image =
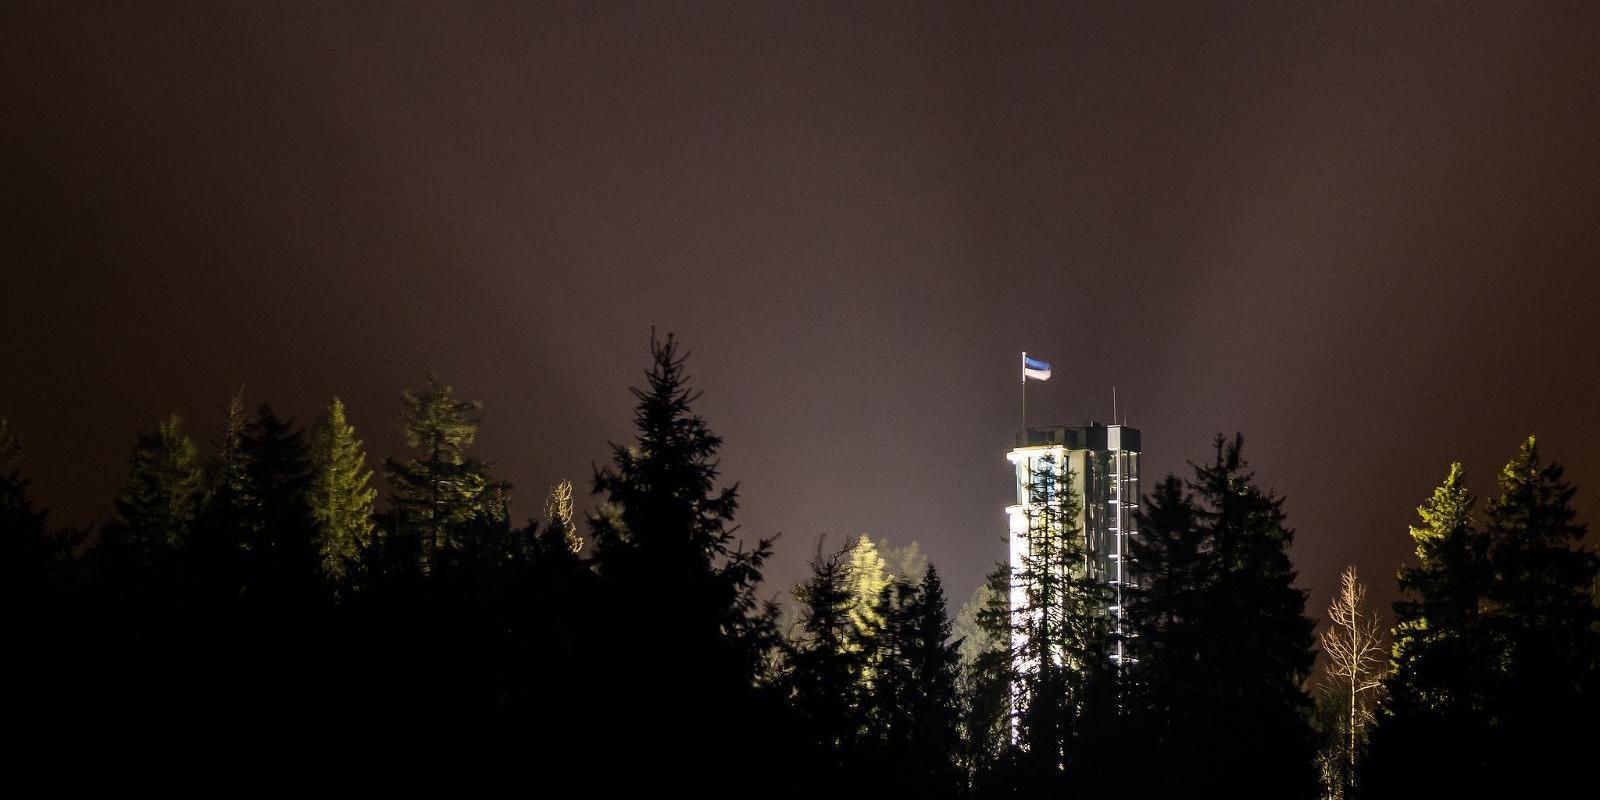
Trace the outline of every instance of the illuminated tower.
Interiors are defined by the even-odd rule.
[[[1030,496],[1030,487],[1041,470],[1049,470],[1059,480],[1061,492],[1070,492],[1078,499],[1079,515],[1075,525],[1065,525],[1083,531],[1086,558],[1082,567],[1090,576],[1106,583],[1110,599],[1106,610],[1113,636],[1109,656],[1119,667],[1125,662],[1124,641],[1126,631],[1122,592],[1129,582],[1128,541],[1136,526],[1133,516],[1139,497],[1140,430],[1123,425],[1104,425],[1092,422],[1082,427],[1028,428],[1007,456],[1015,471],[1017,503],[1006,508],[1009,524],[1010,563],[1014,572],[1020,569],[1029,547],[1029,520],[1043,519],[1046,510]],[[1024,605],[1024,588],[1014,581],[1011,590],[1011,608]],[[1059,494],[1050,502],[1058,512],[1065,502]],[[1071,482],[1063,481],[1062,466],[1070,468]]]

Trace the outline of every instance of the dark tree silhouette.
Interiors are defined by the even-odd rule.
[[[1229,441],[1218,435],[1213,462],[1193,465],[1194,478],[1187,483],[1188,496],[1170,476],[1144,503],[1135,555],[1139,588],[1132,595],[1136,666],[1130,673],[1128,731],[1144,738],[1137,751],[1141,762],[1163,764],[1163,769],[1139,774],[1151,794],[1182,792],[1210,796],[1287,798],[1315,796],[1318,786],[1313,760],[1315,745],[1310,725],[1311,700],[1304,686],[1313,663],[1313,622],[1304,615],[1305,593],[1293,586],[1295,575],[1286,551],[1294,533],[1284,525],[1281,498],[1257,487],[1242,455],[1242,436]]]
[[[181,420],[174,416],[158,425],[154,431],[138,434],[131,452],[128,477],[115,502],[115,515],[105,531],[103,546],[134,565],[149,566],[168,555],[188,538],[200,498],[201,474],[193,463],[196,451],[192,441],[181,432]]]
[[[673,786],[700,783],[714,764],[732,785],[755,778],[762,749],[743,732],[759,723],[774,700],[757,689],[768,651],[777,644],[776,609],[755,597],[762,566],[772,552],[770,539],[745,550],[736,536],[737,485],[717,488],[719,439],[691,406],[699,394],[689,388],[684,356],[670,333],[665,340],[651,339],[652,365],[644,388],[635,388],[637,440],[630,445],[612,445],[613,463],[595,470],[593,489],[605,504],[590,520],[595,566],[603,586],[612,650],[604,656],[603,689],[608,695],[609,746],[636,759],[642,774],[606,776],[611,779],[652,777]]]
[[[1458,464],[1419,512],[1423,523],[1410,529],[1417,546],[1418,565],[1401,571],[1401,587],[1412,596],[1396,604],[1396,657],[1388,688],[1391,700],[1380,714],[1364,779],[1367,797],[1400,797],[1418,791],[1457,793],[1569,793],[1587,784],[1587,738],[1572,734],[1587,728],[1600,710],[1600,633],[1593,592],[1600,564],[1581,541],[1586,532],[1570,506],[1574,492],[1558,464],[1544,464],[1532,436],[1499,474],[1500,494],[1488,504],[1484,526],[1475,526]],[[1427,768],[1443,760],[1452,764],[1447,772]]]
[[[1504,760],[1508,789],[1537,787],[1558,794],[1592,785],[1592,772],[1585,764],[1596,738],[1582,734],[1600,714],[1600,623],[1594,596],[1600,565],[1594,552],[1581,544],[1586,533],[1571,504],[1576,489],[1566,482],[1561,465],[1543,463],[1535,438],[1530,435],[1499,475],[1500,495],[1487,505],[1485,527],[1495,579],[1490,588],[1491,628],[1503,647],[1500,658],[1502,695],[1496,753]]]
[[[873,691],[873,715],[869,717],[881,754],[876,768],[891,780],[895,789],[920,797],[953,797],[962,786],[958,759],[961,749],[959,694],[960,642],[954,639],[943,585],[936,568],[931,563],[918,583],[901,582],[896,592],[885,591],[885,600],[893,595],[897,602],[885,604],[888,622],[883,635],[881,665]]]
[[[792,642],[777,634],[775,604],[757,597],[770,539],[746,548],[737,537],[738,487],[721,485],[718,438],[699,415],[676,340],[652,338],[646,384],[634,389],[636,436],[593,473],[599,504],[580,533],[570,483],[552,488],[540,519],[512,526],[513,490],[470,455],[481,409],[435,381],[404,398],[410,459],[387,459],[394,507],[376,515],[364,452],[337,400],[309,435],[264,404],[246,415],[242,391],[226,401],[203,462],[175,416],[136,438],[112,515],[99,529],[53,532],[31,497],[16,437],[0,419],[0,684],[9,723],[30,735],[7,751],[24,772],[98,776],[198,791],[362,790],[477,794],[560,788],[609,797],[689,789],[698,796],[1152,796],[1309,797],[1316,789],[1307,681],[1313,633],[1289,558],[1282,498],[1258,487],[1234,437],[1186,481],[1171,475],[1144,498],[1129,564],[1127,662],[1112,662],[1105,603],[1066,466],[1046,463],[1029,479],[1027,546],[1014,567],[1000,566],[953,626],[937,568],[888,567],[870,537],[813,561]],[[1600,621],[1593,594],[1600,566],[1572,509],[1573,488],[1530,438],[1501,473],[1499,491],[1477,519],[1458,464],[1419,511],[1416,563],[1401,570],[1393,668],[1355,788],[1362,797],[1578,794],[1591,740],[1579,734],[1600,712]],[[1362,745],[1347,724],[1342,764]]]
[[[845,559],[851,548],[831,554],[820,553],[811,561],[811,576],[794,591],[800,606],[799,635],[789,648],[783,686],[803,728],[800,734],[807,751],[800,758],[819,770],[811,780],[820,790],[830,784],[858,786],[856,772],[862,769],[862,737],[865,725],[865,684],[863,676],[867,662],[867,654],[854,645],[855,636],[850,612],[853,600]]]
[[[1012,578],[1008,565],[998,563],[986,578],[973,618],[974,631],[969,637],[977,640],[964,643],[972,655],[963,672],[961,687],[963,717],[961,727],[963,736],[961,761],[968,790],[980,796],[1002,792],[1008,776],[1005,767],[1012,729],[1012,692],[1018,681],[1012,651],[1013,626],[1009,594]]]

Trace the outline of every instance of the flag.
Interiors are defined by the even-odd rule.
[[[1051,377],[1051,367],[1049,363],[1035,358],[1030,357],[1024,354],[1023,367],[1024,365],[1024,379],[1033,379],[1042,381],[1047,380]]]

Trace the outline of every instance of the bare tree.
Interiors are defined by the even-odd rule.
[[[1328,608],[1329,627],[1319,635],[1320,646],[1328,661],[1322,688],[1324,704],[1340,703],[1334,734],[1321,758],[1329,798],[1346,798],[1353,784],[1359,744],[1373,718],[1385,666],[1385,649],[1382,643],[1382,629],[1378,616],[1367,608],[1366,589],[1358,580],[1355,568],[1351,565],[1342,572],[1339,589]]]

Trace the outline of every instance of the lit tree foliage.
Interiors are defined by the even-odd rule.
[[[851,636],[848,646],[863,653],[866,663],[866,679],[870,681],[875,667],[881,656],[877,651],[877,641],[883,633],[893,598],[884,593],[893,592],[894,576],[885,573],[885,561],[877,547],[867,534],[862,534],[848,550],[849,563],[845,570],[851,595],[849,610]]]
[[[357,586],[368,567],[368,557],[376,543],[372,504],[377,491],[369,485],[373,474],[366,466],[366,454],[353,426],[348,423],[344,404],[336,396],[312,431],[310,445],[312,476],[308,499],[315,528],[316,545],[322,574],[335,589]]]
[[[1419,522],[1409,527],[1418,563],[1399,570],[1399,586],[1407,596],[1396,603],[1392,669],[1386,681],[1387,702],[1380,710],[1362,780],[1367,795],[1402,797],[1414,792],[1468,790],[1481,776],[1486,755],[1483,750],[1492,725],[1494,645],[1488,624],[1488,593],[1492,578],[1488,539],[1473,526],[1474,497],[1467,491],[1462,464],[1452,463],[1444,481],[1417,510]],[[1416,764],[1448,757],[1455,765],[1448,774],[1416,769]],[[1463,773],[1473,776],[1457,781],[1452,776]]]
[[[390,461],[395,511],[375,521],[371,470],[337,399],[307,437],[264,404],[250,417],[238,392],[226,404],[203,469],[175,417],[137,437],[112,518],[94,536],[48,532],[19,466],[20,444],[0,419],[0,630],[8,720],[38,743],[80,742],[55,757],[116,774],[184,752],[198,780],[267,773],[304,785],[328,769],[353,783],[414,780],[415,770],[385,774],[396,754],[422,754],[425,773],[497,783],[582,774],[590,794],[628,796],[693,784],[712,794],[978,796],[1153,796],[1308,797],[1317,788],[1306,682],[1313,634],[1289,558],[1282,498],[1257,486],[1234,438],[1184,482],[1171,475],[1142,500],[1127,589],[1133,661],[1111,667],[1104,603],[1064,464],[1030,476],[1029,548],[1013,569],[1000,565],[952,626],[939,574],[917,550],[864,539],[812,563],[793,641],[776,637],[773,606],[756,597],[770,541],[747,550],[736,537],[737,487],[719,484],[719,440],[699,415],[673,338],[652,341],[647,384],[635,390],[637,435],[593,476],[600,502],[586,539],[575,528],[571,484],[555,485],[538,520],[510,528],[511,489],[470,458],[478,412],[435,381],[405,398],[410,461]],[[1353,572],[1347,572],[1321,644],[1331,661],[1323,704],[1335,797],[1583,796],[1592,737],[1581,735],[1600,714],[1600,622],[1593,595],[1600,568],[1572,508],[1573,488],[1529,439],[1500,474],[1499,490],[1477,521],[1458,464],[1418,512],[1415,564],[1401,570],[1392,665],[1372,726],[1378,633]]]
[[[574,522],[573,499],[573,487],[569,480],[561,480],[551,488],[544,509],[544,529],[540,536],[541,548],[546,552],[575,557],[581,553],[584,545],[583,539]]]
[[[1564,479],[1561,466],[1543,462],[1531,436],[1499,475],[1499,494],[1487,505],[1485,525],[1475,527],[1459,464],[1419,511],[1423,524],[1412,527],[1419,563],[1400,572],[1401,588],[1411,596],[1396,604],[1394,672],[1387,683],[1389,699],[1374,730],[1363,796],[1407,797],[1423,791],[1459,796],[1538,791],[1568,793],[1588,780],[1582,766],[1587,755],[1581,738],[1566,734],[1589,726],[1600,711],[1600,635],[1592,589],[1599,568],[1594,553],[1580,545],[1585,532],[1570,504],[1575,491]],[[1418,764],[1450,762],[1448,771],[1419,770]]]
[[[193,442],[181,432],[181,419],[173,416],[158,425],[154,431],[138,434],[130,456],[128,478],[114,504],[115,515],[107,530],[107,544],[125,553],[135,562],[148,563],[183,543],[188,537],[195,517],[201,484],[201,474],[193,464],[196,450]]]
[[[451,387],[441,384],[436,376],[428,375],[424,389],[404,392],[401,425],[408,446],[415,451],[414,457],[404,462],[391,458],[384,462],[394,494],[395,531],[416,549],[416,561],[425,575],[442,562],[453,561],[467,546],[467,530],[486,513],[485,491],[489,482],[480,463],[466,455],[476,436],[481,405],[475,401],[456,400]]]
[[[1365,741],[1367,728],[1373,720],[1378,691],[1381,687],[1385,656],[1380,621],[1366,606],[1366,589],[1358,580],[1354,567],[1348,567],[1341,575],[1339,588],[1327,609],[1329,627],[1318,636],[1327,664],[1321,691],[1323,701],[1337,709],[1335,728],[1329,732],[1320,758],[1326,796],[1339,800],[1352,796],[1359,752]]]
[[[1474,669],[1488,654],[1487,630],[1482,621],[1492,575],[1489,560],[1489,540],[1473,528],[1474,499],[1465,487],[1465,477],[1460,463],[1452,463],[1445,480],[1417,511],[1421,523],[1409,527],[1418,562],[1399,571],[1400,588],[1414,598],[1397,602],[1394,653],[1396,683],[1391,688],[1394,701],[1442,711],[1447,717],[1461,717],[1481,703],[1481,693],[1488,688],[1483,679],[1471,681],[1475,688],[1462,693],[1467,686],[1451,677],[1462,675],[1457,670]]]
[[[874,542],[885,563],[885,572],[889,578],[911,581],[915,581],[926,573],[930,561],[916,540],[902,546],[896,546],[885,538],[879,538]]]

